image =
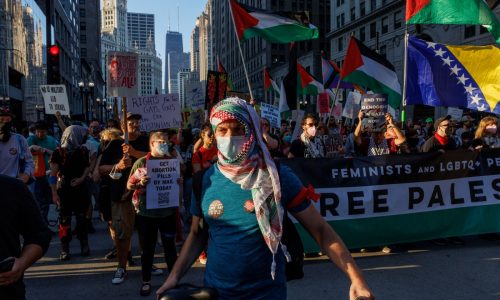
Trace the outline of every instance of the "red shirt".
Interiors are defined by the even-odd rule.
[[[195,164],[200,164],[202,169],[204,169],[210,167],[215,160],[217,159],[217,155],[218,151],[216,146],[215,145],[208,149],[203,146],[196,152],[193,155],[192,162],[193,166]]]

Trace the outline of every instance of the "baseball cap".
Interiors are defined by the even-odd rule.
[[[433,121],[434,120],[430,117],[424,120],[426,121],[424,122],[428,123],[432,123]]]
[[[437,130],[440,124],[441,123],[446,120],[450,120],[452,116],[448,115],[447,116],[439,118],[435,121],[434,125],[434,129]]]
[[[131,112],[127,112],[127,120],[133,119],[138,120],[142,119],[142,116],[140,114],[136,114]]]
[[[0,116],[10,116],[13,120],[15,117],[15,115],[14,114],[10,112],[10,110],[8,106],[0,106]]]

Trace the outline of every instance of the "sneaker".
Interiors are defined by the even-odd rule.
[[[60,257],[59,257],[61,261],[66,261],[70,260],[71,257],[69,252],[65,251],[61,251],[60,253]]]
[[[106,254],[104,258],[109,260],[113,259],[117,257],[117,252],[116,248],[113,248],[111,251]]]
[[[207,261],[207,256],[206,251],[203,251],[200,255],[198,259],[199,259],[200,264],[206,265]]]
[[[151,274],[155,276],[159,276],[163,275],[163,270],[159,268],[154,265],[152,265]]]
[[[112,280],[112,284],[121,284],[124,280],[127,273],[124,268],[117,268],[117,269]]]

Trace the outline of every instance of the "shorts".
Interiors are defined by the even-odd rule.
[[[111,206],[112,219],[112,223],[111,227],[115,232],[115,238],[119,240],[126,240],[131,238],[133,233],[135,220],[135,212],[132,203],[128,201],[118,202],[112,201]]]

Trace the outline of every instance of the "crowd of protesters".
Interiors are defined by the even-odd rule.
[[[173,270],[178,254],[176,244],[182,244],[192,224],[199,224],[199,216],[193,215],[192,178],[195,172],[209,168],[219,159],[220,146],[225,149],[227,145],[216,145],[225,139],[216,140],[213,127],[209,122],[196,129],[188,125],[178,129],[167,129],[148,133],[140,131],[141,115],[129,113],[124,121],[108,120],[104,124],[94,119],[88,125],[81,122],[72,122],[57,115],[57,130],[42,120],[30,125],[24,136],[13,131],[12,124],[13,115],[5,110],[0,112],[0,174],[17,179],[28,187],[37,203],[43,220],[48,223],[49,207],[54,203],[59,209],[58,235],[61,242],[60,260],[71,260],[70,243],[74,234],[79,241],[82,256],[90,256],[92,247],[89,243],[88,235],[94,232],[91,216],[94,209],[98,210],[102,219],[108,227],[113,248],[106,256],[107,260],[117,257],[117,269],[112,278],[112,284],[121,284],[125,279],[128,265],[134,264],[131,252],[131,239],[135,228],[138,233],[141,256],[142,276],[141,295],[149,295],[151,291],[151,275],[160,275],[164,272],[153,265],[153,256],[159,233],[168,270]],[[401,154],[466,149],[473,151],[500,147],[500,138],[497,118],[490,115],[478,119],[465,114],[458,122],[447,116],[436,119],[428,118],[413,122],[396,122],[391,114],[385,114],[385,124],[376,128],[363,128],[364,113],[360,112],[355,120],[338,120],[331,118],[322,122],[316,114],[306,114],[301,123],[282,121],[280,128],[272,128],[268,119],[259,119],[262,139],[272,158],[293,158],[352,157]],[[147,209],[145,205],[145,192],[149,179],[145,166],[150,159],[177,159],[181,162],[180,199],[179,207],[155,210]],[[207,262],[207,244],[199,258],[201,263]],[[76,228],[71,227],[73,215],[76,220]]]

